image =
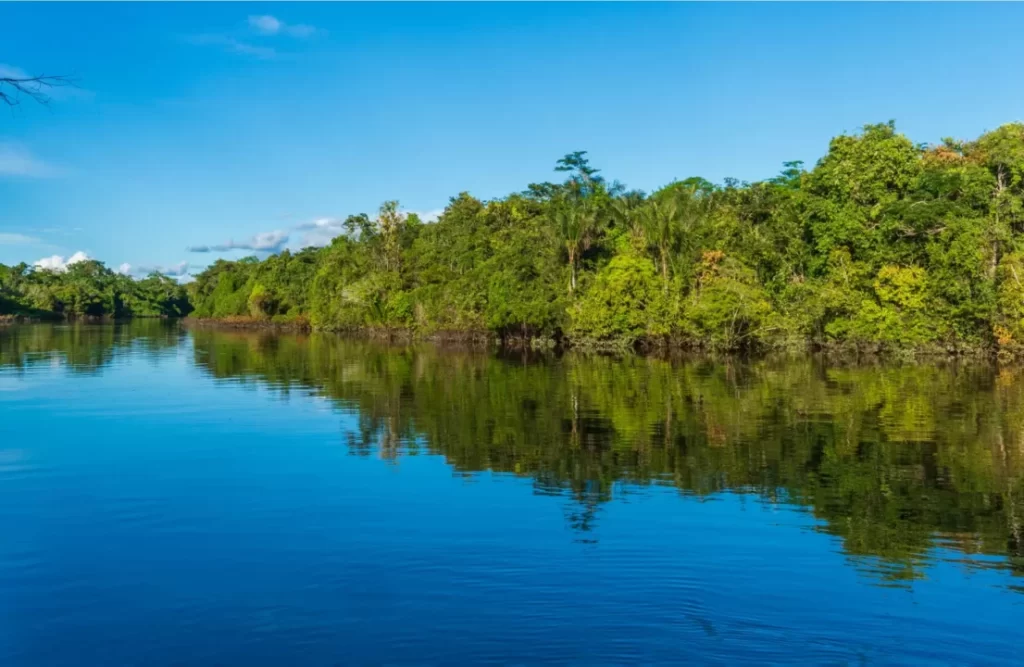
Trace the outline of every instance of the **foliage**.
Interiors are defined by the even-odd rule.
[[[669,334],[667,300],[663,292],[652,263],[648,258],[629,254],[621,254],[614,257],[609,264],[598,272],[593,284],[576,304],[572,312],[570,332],[574,338],[584,340],[611,341],[629,345],[642,338]]]
[[[767,294],[757,282],[754,272],[740,262],[726,257],[719,251],[704,252],[696,287],[693,291],[684,311],[684,323],[688,331],[697,343],[703,342],[712,347],[728,349],[747,347],[763,340],[767,335],[765,328],[772,310]]]
[[[727,179],[718,186],[698,177],[676,181],[648,195],[606,180],[584,152],[570,153],[555,164],[564,181],[530,184],[524,192],[484,202],[464,192],[451,200],[438,221],[426,224],[402,212],[396,201],[386,202],[376,216],[350,215],[341,234],[327,247],[211,265],[189,288],[197,317],[309,318],[314,328],[351,330],[408,331],[422,335],[474,331],[504,338],[561,337],[625,345],[659,341],[724,349],[801,344],[883,347],[926,346],[949,348],[1016,347],[1024,338],[1024,265],[1024,124],[1008,124],[971,141],[946,140],[935,146],[916,145],[889,123],[864,126],[862,132],[836,137],[813,169],[788,161],[779,176],[756,184]],[[62,295],[43,289],[25,302],[48,309],[58,296],[78,309],[104,310],[112,306],[101,294]]]
[[[98,261],[89,260],[71,264],[65,270],[59,271],[32,268],[23,263],[15,266],[0,265],[0,315],[15,315],[39,318],[78,317],[182,317],[190,313],[191,307],[185,288],[172,278],[156,273],[139,280],[113,272]]]

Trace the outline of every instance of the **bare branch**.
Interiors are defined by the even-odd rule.
[[[15,106],[19,104],[23,95],[42,105],[47,106],[51,99],[49,91],[55,88],[63,87],[76,86],[76,79],[66,75],[48,75],[42,74],[37,76],[28,76],[24,77],[6,76],[0,77],[0,102],[9,106]]]

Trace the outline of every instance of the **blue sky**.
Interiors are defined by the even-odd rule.
[[[375,210],[384,199],[399,199],[406,211],[435,212],[460,190],[491,199],[553,177],[552,165],[566,151],[585,150],[608,177],[647,190],[683,177],[759,179],[775,175],[784,160],[816,161],[834,135],[889,118],[915,141],[934,142],[945,136],[968,138],[1024,116],[1024,92],[1016,66],[1024,59],[1024,6],[1012,4],[406,4],[49,4],[0,4],[0,63],[6,71],[75,74],[82,89],[58,91],[49,110],[27,103],[14,110],[0,109],[0,262],[9,263],[82,253],[116,267],[200,269],[217,257],[241,257],[256,250],[325,242],[330,233],[314,223]]]

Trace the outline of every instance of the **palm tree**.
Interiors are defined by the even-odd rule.
[[[643,236],[642,210],[647,201],[646,196],[642,191],[635,190],[621,194],[613,199],[609,208],[610,218],[615,224],[629,230],[635,240],[642,241]]]
[[[695,231],[711,214],[715,205],[715,198],[711,190],[691,184],[671,186],[648,200],[646,205],[641,209],[638,218],[648,243],[657,248],[665,290],[669,288],[669,261],[672,254],[677,253],[690,243]]]
[[[639,218],[644,235],[648,243],[656,248],[658,252],[665,291],[669,288],[669,270],[668,265],[670,252],[676,249],[679,240],[678,207],[675,197],[669,196],[650,199],[645,207],[641,210]]]
[[[597,213],[595,205],[587,197],[577,199],[563,199],[554,205],[552,211],[552,219],[556,233],[566,249],[570,271],[570,278],[569,293],[574,295],[577,283],[577,268],[580,255],[589,247],[596,227]]]

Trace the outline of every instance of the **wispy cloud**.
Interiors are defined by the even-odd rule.
[[[330,244],[333,239],[344,234],[348,231],[345,226],[345,219],[336,217],[321,217],[312,221],[295,225],[292,229],[303,233],[298,248],[313,247],[322,247]],[[436,222],[443,213],[445,209],[434,209],[423,211],[404,211],[406,215],[417,215],[422,222],[429,223]]]
[[[273,47],[261,46],[244,41],[231,36],[222,34],[202,34],[190,36],[186,39],[192,44],[201,45],[218,46],[228,52],[251,56],[262,59],[272,59],[278,54]]]
[[[234,250],[243,250],[272,253],[281,251],[287,244],[290,238],[289,234],[280,230],[256,234],[249,241],[237,242],[231,240],[224,244],[212,245],[200,245],[187,247],[185,251],[196,253],[223,252]]]
[[[37,244],[41,242],[40,239],[26,235],[17,233],[0,233],[0,245],[14,245]]]
[[[345,224],[346,218],[325,216],[291,226],[288,231],[278,230],[260,233],[242,242],[230,240],[228,242],[214,245],[196,245],[187,247],[186,251],[194,253],[221,253],[237,250],[250,251],[262,253],[276,253],[288,248],[295,250],[311,247],[323,247],[329,245],[333,239],[349,232]],[[405,216],[415,214],[425,223],[435,222],[445,210],[443,208],[423,211],[404,211]],[[293,238],[293,232],[297,238]]]
[[[177,264],[167,266],[161,265],[133,265],[129,263],[124,263],[119,266],[118,273],[134,277],[146,277],[153,273],[159,273],[172,278],[182,278],[189,275],[190,264],[184,261]]]
[[[259,34],[268,36],[273,35],[284,34],[298,38],[307,38],[312,36],[317,33],[317,29],[313,26],[306,24],[288,24],[271,15],[252,15],[248,17],[248,25]]]
[[[36,157],[26,148],[19,144],[8,142],[0,142],[0,176],[10,176],[44,178],[56,176],[60,172],[57,168]]]
[[[310,24],[289,24],[271,15],[252,15],[247,18],[246,28],[237,27],[223,32],[199,34],[186,37],[186,40],[195,45],[218,47],[227,52],[263,59],[277,58],[278,52],[274,46],[267,44],[267,39],[284,35],[299,39],[309,38],[322,32]]]
[[[87,261],[91,258],[83,251],[78,251],[66,259],[63,256],[55,255],[38,260],[34,262],[34,266],[39,269],[60,272],[66,271],[67,267],[80,262]]]

